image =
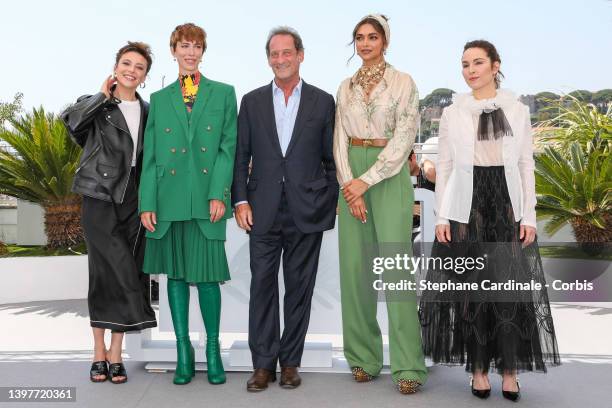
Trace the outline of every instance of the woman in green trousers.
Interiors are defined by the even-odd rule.
[[[339,200],[339,243],[344,352],[356,382],[369,381],[380,373],[383,365],[383,351],[382,338],[376,315],[378,294],[373,284],[377,277],[363,253],[392,257],[399,252],[412,256],[411,242],[413,191],[407,162],[416,134],[419,101],[417,89],[411,77],[396,70],[385,62],[384,55],[391,38],[386,16],[374,14],[364,17],[353,30],[353,42],[363,64],[356,74],[342,82],[338,91],[334,143],[334,154],[339,180],[344,198]],[[402,394],[413,394],[426,381],[427,373],[423,357],[415,294],[407,290],[399,299],[387,294],[390,358],[392,379]],[[381,280],[388,281],[391,275],[384,273]],[[411,278],[409,270],[401,278]]]
[[[221,299],[219,284],[230,279],[224,244],[226,229],[226,219],[231,217],[230,196],[236,140],[236,100],[234,87],[207,79],[200,73],[198,67],[206,47],[206,34],[202,28],[190,23],[176,27],[171,36],[171,51],[179,67],[179,80],[151,95],[150,111],[145,132],[143,165],[140,189],[140,210],[142,222],[146,229],[147,244],[143,271],[150,274],[168,274],[168,297],[177,343],[177,365],[174,378],[174,384],[188,384],[195,374],[195,358],[188,327],[189,285],[195,284],[198,290],[200,307],[207,335],[206,354],[209,383],[222,384],[226,379],[220,355],[219,334]]]

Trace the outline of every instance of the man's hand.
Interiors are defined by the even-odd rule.
[[[235,211],[235,216],[238,226],[242,229],[246,231],[251,231],[251,226],[252,228],[253,222],[252,209],[248,203],[243,203],[236,206]]]
[[[222,218],[224,214],[226,209],[223,201],[215,199],[213,199],[209,201],[210,213],[210,219],[211,223],[214,223],[218,221]]]
[[[153,232],[155,231],[155,227],[153,226],[157,224],[156,216],[156,212],[151,212],[145,211],[140,214],[141,222],[142,224],[148,231]]]

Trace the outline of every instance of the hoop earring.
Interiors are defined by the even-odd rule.
[[[140,84],[140,88],[143,89],[146,87],[146,83],[144,82]]]

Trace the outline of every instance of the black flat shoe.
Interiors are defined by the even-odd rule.
[[[482,390],[476,389],[474,389],[473,384],[473,377],[471,377],[470,380],[470,385],[472,394],[477,397],[481,399],[486,399],[490,396],[491,388]]]
[[[109,365],[109,369],[110,381],[114,384],[121,384],[127,382],[127,373],[125,369],[125,367],[123,363],[113,363]],[[124,377],[123,379],[119,380],[115,380],[116,377]]]
[[[520,393],[520,385],[518,379],[516,381],[518,391],[517,392],[511,391],[506,391],[502,390],[502,394],[504,398],[514,402],[518,402],[519,401],[521,396]]]
[[[90,381],[97,383],[104,382],[108,379],[109,373],[107,363],[106,361],[97,361],[93,362],[90,370]],[[102,379],[95,378],[96,376],[100,376],[102,375],[106,376]]]

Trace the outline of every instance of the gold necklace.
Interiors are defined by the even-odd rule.
[[[381,81],[385,72],[386,64],[384,60],[379,63],[372,66],[362,66],[359,70],[357,74],[356,81],[362,88],[366,93],[369,93],[373,87]]]

